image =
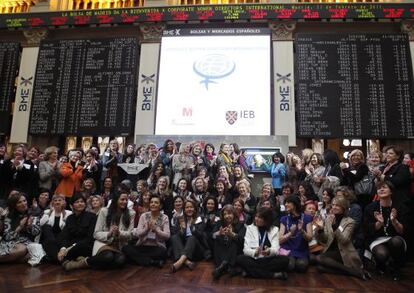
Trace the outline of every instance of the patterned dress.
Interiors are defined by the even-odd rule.
[[[24,229],[19,232],[15,232],[17,227],[13,230],[11,226],[11,219],[7,216],[4,221],[4,231],[2,236],[0,240],[0,256],[4,256],[10,254],[18,244],[22,244],[27,245],[33,242],[35,237],[40,234],[40,222],[38,217],[34,217],[32,226]]]

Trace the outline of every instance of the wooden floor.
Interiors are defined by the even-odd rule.
[[[414,264],[408,265],[403,271],[405,276],[403,280],[395,282],[388,278],[380,278],[375,275],[373,280],[366,281],[344,276],[320,274],[312,266],[306,274],[300,274],[290,273],[288,281],[272,280],[261,280],[239,277],[232,278],[225,276],[216,282],[212,280],[211,274],[213,263],[200,262],[194,271],[190,271],[184,268],[175,274],[170,274],[167,265],[162,269],[137,267],[129,265],[118,271],[104,271],[84,270],[65,272],[61,267],[54,265],[43,265],[32,268],[28,265],[0,265],[0,292],[4,293],[17,292],[74,292],[78,293],[89,292],[109,292],[113,293],[130,292],[171,292],[176,293],[189,292],[306,292],[414,292]]]

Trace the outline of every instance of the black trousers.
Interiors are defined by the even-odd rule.
[[[272,278],[275,272],[279,272],[286,271],[288,267],[289,262],[289,258],[286,256],[276,256],[266,257],[255,259],[249,256],[243,255],[238,255],[237,258],[237,264],[250,276],[256,278]]]
[[[151,265],[152,261],[157,261],[166,260],[167,256],[167,252],[166,248],[155,246],[136,246],[128,244],[122,248],[122,252],[126,255],[127,259],[130,259],[137,264],[141,266],[147,266]]]
[[[120,268],[125,264],[126,260],[125,255],[118,251],[110,250],[103,250],[105,251],[100,251],[98,254],[87,259],[88,265],[95,269],[115,269]]]
[[[60,249],[60,247],[58,239],[57,240],[58,236],[54,234],[51,226],[49,225],[43,225],[41,229],[42,234],[41,238],[41,242],[42,246],[45,251],[47,256],[54,262],[58,263],[58,259],[57,256]]]
[[[184,255],[190,260],[194,261],[201,260],[204,255],[204,250],[198,239],[194,236],[186,237],[182,237],[178,234],[176,234],[171,237],[171,241],[174,260],[177,261],[180,257]]]
[[[228,262],[230,266],[235,266],[236,262],[236,260],[239,250],[238,243],[235,243],[237,242],[231,240],[227,241],[223,241],[222,239],[215,239],[214,244],[214,261],[216,266],[218,266],[224,262],[224,261]]]
[[[62,246],[60,238],[61,234],[54,234],[50,225],[44,225],[42,228],[42,246],[45,251],[47,255],[52,261],[57,263],[59,262],[57,256],[59,251]],[[80,256],[86,257],[91,256],[93,247],[92,242],[91,244],[83,243],[77,243],[75,246],[71,247],[66,256],[65,255],[65,260],[76,260]]]

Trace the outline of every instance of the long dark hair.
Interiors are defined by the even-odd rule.
[[[175,146],[174,142],[170,139],[166,139],[164,142],[164,143],[162,148],[164,153],[169,153],[167,150],[168,143],[171,142],[173,144],[173,148],[172,153],[174,150]]]
[[[17,204],[21,198],[22,197],[24,197],[27,201],[27,197],[23,192],[19,192],[10,196],[8,199],[8,206],[9,212],[8,216],[11,220],[11,227],[13,231],[20,224],[20,220],[23,216],[28,215],[28,210],[26,210],[24,214],[19,213],[16,208]]]
[[[209,146],[213,149],[212,154],[213,155],[215,155],[215,148],[213,144],[209,143],[205,144],[205,146],[203,152],[204,156],[207,157],[207,146]]]
[[[232,213],[234,218],[233,217],[233,222],[232,224],[233,226],[239,222],[239,218],[235,209],[232,204],[226,204],[222,209],[220,213],[220,218],[222,225],[225,225],[224,212],[226,211]]]
[[[108,213],[106,219],[106,223],[107,227],[109,227],[114,223],[118,225],[120,222],[121,216],[123,219],[123,223],[125,227],[129,227],[130,221],[130,215],[128,207],[126,207],[124,211],[120,214],[117,213],[118,205],[118,201],[121,195],[125,194],[126,195],[128,194],[124,192],[120,192],[115,194],[108,209]]]
[[[213,213],[217,213],[218,209],[218,202],[216,197],[208,195],[204,200],[202,205],[203,209],[204,216],[205,215],[206,215],[210,212],[207,209],[207,203],[209,200],[213,200],[214,204],[214,209]]]
[[[326,192],[329,197],[332,203],[332,200],[334,197],[335,196],[334,191],[332,188],[325,188],[322,193],[326,191]],[[326,204],[323,200],[323,206],[321,207],[326,208]]]
[[[194,221],[196,220],[198,216],[197,209],[198,211],[197,205],[195,201],[188,199],[190,200],[186,200],[183,205],[183,211],[184,217],[186,220],[187,222],[188,218],[187,220],[187,215],[185,213],[185,205],[186,207],[187,203],[189,203],[193,206],[194,210],[194,214],[192,218],[192,222],[196,222]]]
[[[311,185],[307,181],[303,181],[298,184],[298,187],[302,185],[305,190],[305,195],[306,199],[313,199],[317,196],[314,191]],[[299,191],[298,194],[299,196]]]
[[[340,161],[338,154],[334,151],[330,149],[326,149],[323,154],[324,159],[325,163],[325,166],[330,166],[332,167],[336,165],[339,165]]]

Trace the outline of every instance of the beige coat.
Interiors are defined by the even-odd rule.
[[[331,225],[324,225],[324,231],[317,235],[317,240],[321,243],[325,245],[324,253],[328,250],[334,239],[336,239],[338,246],[344,265],[351,268],[358,269],[362,270],[362,263],[360,258],[352,242],[352,236],[354,231],[355,225],[355,221],[349,217],[345,217],[341,220],[339,228],[334,232]]]
[[[110,246],[115,249],[121,250],[123,246],[127,244],[132,237],[132,229],[133,231],[135,212],[129,208],[130,218],[130,222],[128,227],[125,227],[123,223],[123,218],[121,215],[119,227],[120,235],[118,240],[114,236],[108,237],[110,227],[107,227],[106,223],[106,219],[108,214],[108,208],[102,208],[99,213],[95,227],[94,236],[95,240],[92,253],[93,256],[97,254],[102,247],[106,245]]]

